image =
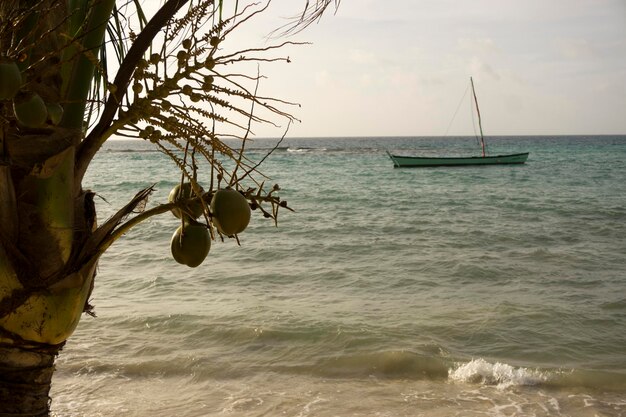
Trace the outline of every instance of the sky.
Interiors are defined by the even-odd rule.
[[[310,45],[286,48],[291,63],[262,64],[261,73],[267,77],[259,87],[260,93],[299,103],[301,107],[290,110],[300,121],[289,128],[289,137],[417,136],[474,135],[467,95],[470,75],[475,81],[485,135],[515,135],[626,134],[626,0],[342,0],[337,10],[331,9],[316,23],[293,37],[267,40],[268,33],[302,11],[306,0],[273,0],[268,10],[241,29],[233,42],[268,44],[285,40],[310,42]],[[267,125],[254,127],[256,137],[277,137],[284,130]]]

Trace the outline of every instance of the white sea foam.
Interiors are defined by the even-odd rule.
[[[517,368],[507,364],[497,363],[490,363],[481,358],[466,363],[460,364],[454,369],[449,369],[449,377],[452,381],[468,383],[478,383],[488,385],[495,385],[499,388],[506,388],[511,386],[530,385],[536,385],[546,381],[548,376],[545,373],[521,367]]]

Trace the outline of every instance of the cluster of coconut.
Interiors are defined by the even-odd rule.
[[[22,86],[22,75],[18,66],[15,61],[0,58],[0,100],[13,100],[13,111],[16,119],[22,126],[30,128],[39,128],[47,122],[57,125],[61,120],[63,113],[63,107],[57,103],[45,103],[43,99],[36,93],[29,93],[20,91]]]
[[[192,267],[197,267],[203,262],[209,252],[211,244],[211,237],[207,225],[196,220],[204,213],[203,203],[199,198],[193,199],[196,195],[190,183],[184,183],[173,188],[170,193],[168,198],[171,203],[181,203],[179,207],[175,207],[171,211],[178,218],[182,219],[182,223],[173,234],[171,241],[171,252],[173,257],[178,263]],[[221,235],[234,236],[244,231],[249,223],[251,215],[251,209],[245,197],[235,189],[220,189],[213,194],[210,205],[211,220]],[[199,191],[201,196],[203,192],[201,187]],[[182,204],[186,201],[190,202],[186,204]]]

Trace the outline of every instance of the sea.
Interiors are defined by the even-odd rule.
[[[53,416],[174,416],[410,417],[425,416],[543,416],[610,417],[626,416],[626,135],[558,136],[488,137],[489,154],[531,152],[526,164],[510,166],[395,168],[385,152],[408,155],[475,155],[479,150],[474,137],[375,137],[256,139],[247,143],[249,160],[258,163],[265,191],[278,183],[280,196],[293,210],[280,209],[277,225],[257,211],[240,239],[215,239],[205,263],[194,269],[175,263],[170,253],[170,238],[180,221],[169,213],[144,221],[118,240],[101,259],[91,300],[97,317],[84,316],[58,358],[51,392]],[[155,185],[148,207],[162,204],[181,177],[176,165],[147,141],[115,140],[107,142],[91,165],[83,186],[95,192],[100,223],[113,214],[141,189]],[[211,182],[201,171],[200,181]]]

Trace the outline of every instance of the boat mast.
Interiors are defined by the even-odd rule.
[[[479,127],[481,137],[482,157],[486,157],[485,150],[485,146],[483,133],[481,119],[480,112],[476,95],[474,86],[473,79],[471,76],[470,78],[474,100],[476,107],[478,117]]]

